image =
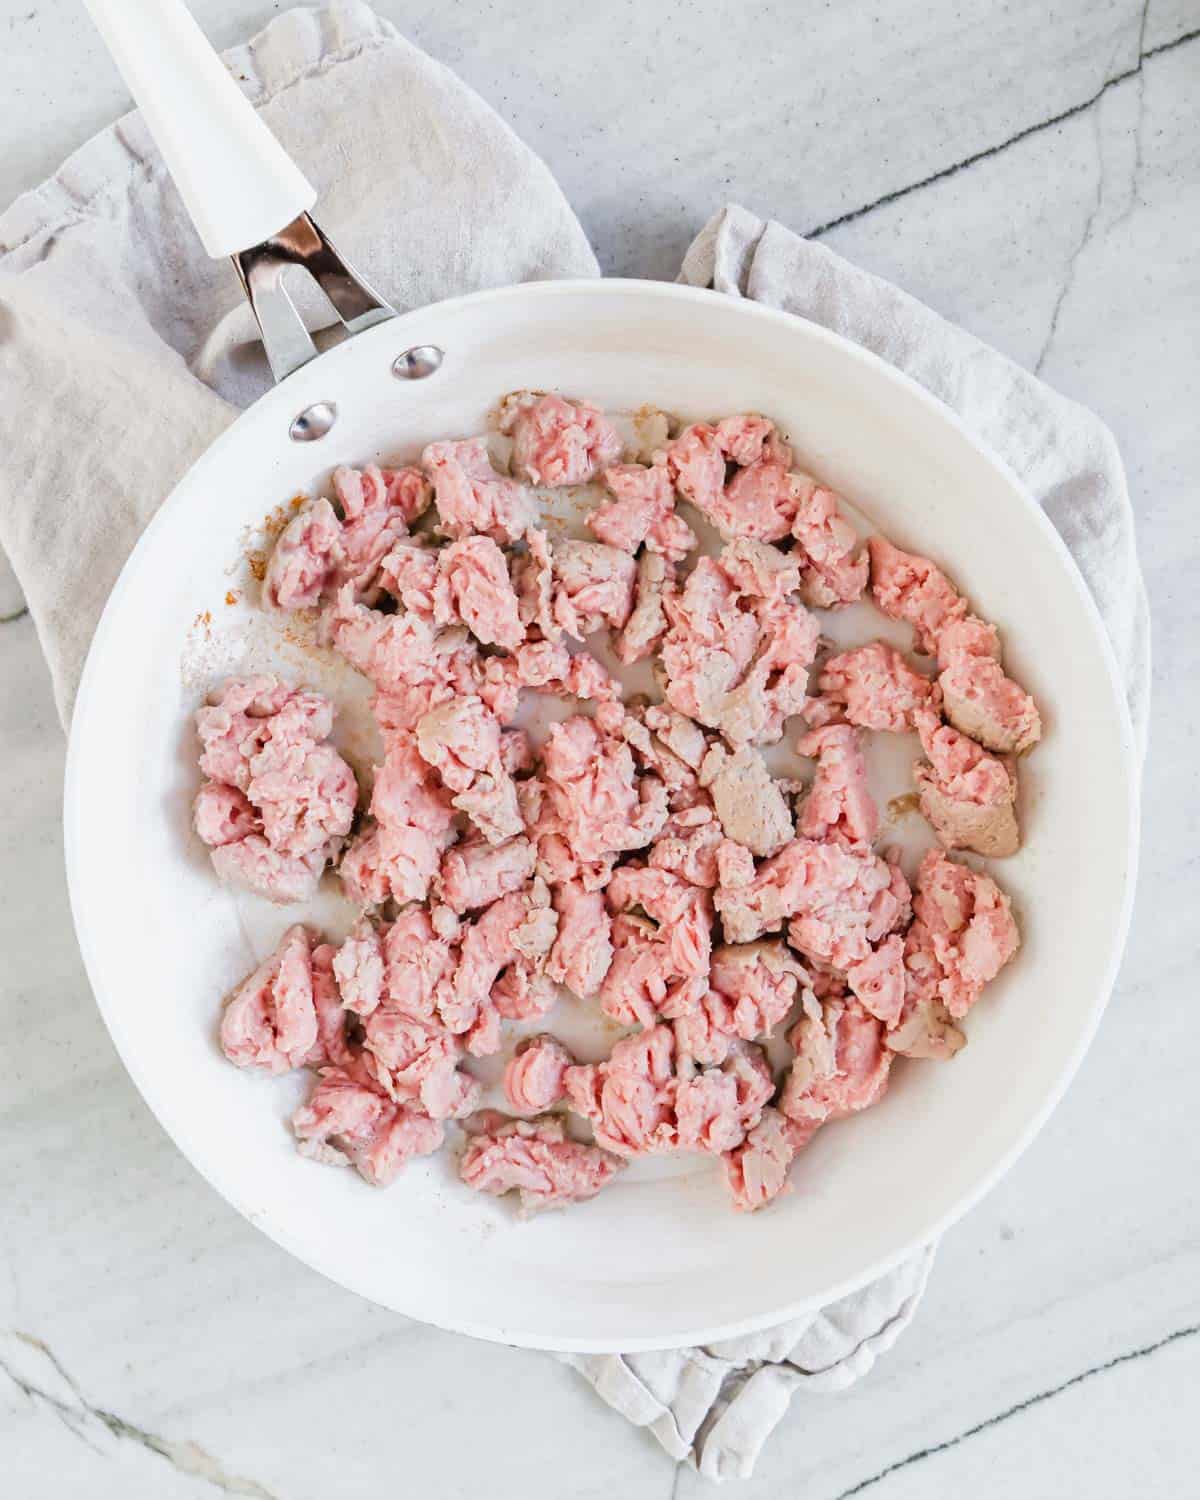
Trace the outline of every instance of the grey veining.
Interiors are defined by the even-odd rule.
[[[741,1496],[897,1499],[930,1496],[1186,1495],[1195,1489],[1194,1392],[1200,1380],[1200,1153],[1194,1119],[1200,1036],[1194,1017],[1200,880],[1198,503],[1200,131],[1200,0],[1074,0],[967,7],[954,4],[608,3],[566,19],[560,6],[387,0],[378,7],[463,75],[548,159],[613,272],[670,275],[695,228],[727,198],[783,220],[914,292],[1106,416],[1126,455],[1155,617],[1155,694],[1139,898],[1128,953],[1111,1007],[1080,1076],[1033,1149],[943,1245],[922,1317],[866,1382],[844,1396],[800,1399]],[[547,1358],[447,1336],[365,1306],[289,1260],[216,1198],[167,1141],[124,1074],[89,996],[71,931],[62,866],[59,803],[64,750],[30,621],[8,581],[0,582],[0,627],[0,1003],[8,1066],[0,1107],[5,1229],[0,1254],[0,1470],[22,1500],[258,1495],[293,1500],[376,1495],[384,1485],[455,1495],[694,1497],[702,1488]],[[75,6],[0,0],[0,202],[35,183],[123,105],[121,91]],[[272,14],[268,0],[196,0],[194,11],[220,44],[237,40]]]

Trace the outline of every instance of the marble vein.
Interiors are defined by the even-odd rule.
[[[1088,210],[1080,237],[1068,260],[1063,279],[1054,302],[1046,334],[1034,364],[1034,374],[1041,375],[1053,346],[1063,308],[1076,283],[1078,265],[1092,238],[1104,200],[1104,155],[1099,118],[1094,112],[1092,118],[1097,164],[1094,198]]]
[[[165,1460],[185,1476],[201,1480],[227,1495],[247,1497],[251,1500],[275,1500],[273,1493],[253,1479],[227,1473],[214,1457],[194,1442],[171,1440],[154,1434],[87,1400],[72,1376],[44,1341],[21,1330],[11,1330],[5,1337],[10,1353],[0,1352],[0,1370],[29,1401],[47,1409],[82,1443],[98,1456],[105,1457],[104,1436],[119,1443],[132,1442]],[[31,1357],[40,1370],[26,1371],[14,1351]]]
[[[1049,1389],[1035,1394],[991,1416],[944,1441],[919,1450],[891,1464],[840,1493],[835,1500],[849,1500],[880,1483],[894,1473],[961,1445],[969,1439],[1098,1376],[1121,1366],[1147,1357],[1169,1346],[1200,1335],[1200,1324],[1192,1324],[1178,1329],[1153,1342],[1125,1352],[1088,1368]]]
[[[1109,77],[1087,98],[1052,116],[1026,127],[1000,142],[974,153],[919,180],[888,192],[871,202],[849,211],[808,231],[805,237],[816,240],[833,230],[858,220],[878,209],[896,202],[920,190],[953,177],[975,164],[993,157],[1026,140],[1090,110],[1113,88],[1131,79],[1140,78],[1145,62],[1170,52],[1200,38],[1200,26],[1170,40],[1139,52],[1136,65]],[[1146,20],[1143,9],[1140,25],[1139,39],[1144,36]]]
[[[0,626],[18,621],[25,617],[28,613],[28,606],[22,606],[14,611],[0,616]]]

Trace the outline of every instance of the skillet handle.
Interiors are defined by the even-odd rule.
[[[244,251],[271,237],[315,204],[316,193],[241,92],[181,0],[84,0],[154,139],[209,255],[218,258]]]
[[[340,255],[308,214],[317,194],[243,94],[181,0],[83,0],[156,142],[209,256],[231,256],[257,321],[276,381],[314,357],[317,350],[282,282],[289,266],[303,268],[315,279],[350,334],[394,315],[394,311]]]

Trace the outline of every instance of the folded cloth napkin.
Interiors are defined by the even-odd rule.
[[[0,532],[40,632],[65,722],[98,614],[129,550],[162,498],[197,456],[270,379],[229,267],[207,261],[139,119],[131,114],[76,153],[54,178],[0,215],[0,388],[15,393],[21,419],[0,444]],[[384,294],[402,307],[523,279],[595,275],[599,269],[580,227],[544,166],[473,93],[356,0],[336,0],[325,9],[288,11],[226,61],[320,192],[321,219]],[[782,228],[730,207],[708,224],[684,261],[681,280],[774,304],[826,324],[909,372],[944,400],[1018,472],[1064,534],[1097,597],[1125,675],[1138,738],[1144,743],[1149,672],[1147,615],[1123,473],[1112,439],[1100,421],[897,290]],[[859,1379],[912,1319],[933,1257],[928,1249],[864,1289],[815,1314],[753,1336],[699,1349],[621,1356],[563,1355],[614,1408],[713,1479],[746,1475],[795,1391],[837,1392]],[[319,305],[302,304],[309,326],[319,326]]]

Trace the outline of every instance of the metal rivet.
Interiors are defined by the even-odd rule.
[[[331,429],[337,420],[337,406],[331,402],[319,402],[311,405],[299,413],[290,425],[289,436],[294,442],[310,442],[322,439]]]
[[[438,347],[432,345],[414,346],[403,352],[392,364],[392,375],[402,379],[423,379],[433,374],[439,369],[445,353]]]

